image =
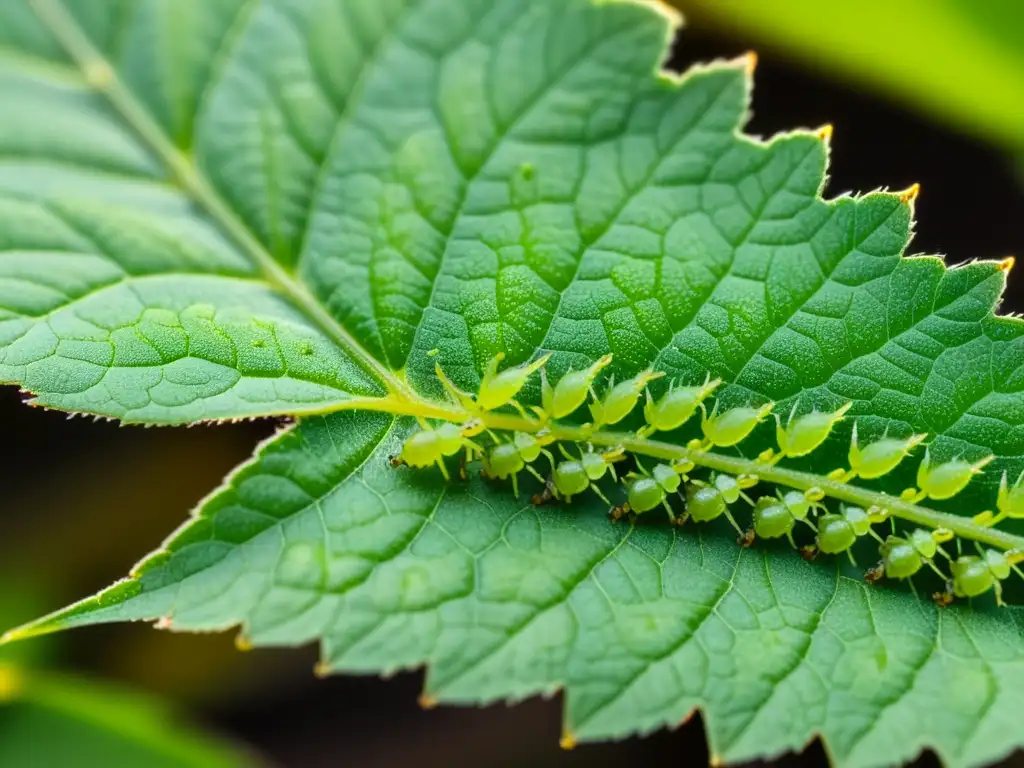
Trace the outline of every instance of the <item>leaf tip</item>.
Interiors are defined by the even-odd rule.
[[[998,262],[997,266],[1000,271],[1007,274],[1011,271],[1015,264],[1015,256],[1009,256]]]
[[[815,131],[816,136],[821,140],[826,143],[830,142],[833,134],[833,124],[825,124]]]
[[[914,202],[920,193],[920,184],[916,182],[909,187],[901,192],[897,193],[900,201],[906,204],[910,204]]]
[[[425,710],[430,710],[436,708],[439,702],[435,697],[427,693],[422,693],[418,699],[418,705]]]
[[[0,636],[0,646],[56,632],[60,629],[59,625],[55,625],[47,622],[32,622],[9,630]]]
[[[570,731],[566,731],[559,740],[559,746],[564,750],[573,750],[577,745],[577,739]]]
[[[313,673],[316,678],[323,679],[330,677],[332,671],[329,663],[325,661],[318,661],[313,668]]]
[[[743,63],[747,76],[753,76],[758,62],[758,54],[754,51],[748,51],[739,58]]]
[[[248,652],[253,650],[253,645],[252,640],[242,633],[238,633],[234,639],[234,644],[237,651],[242,652]]]

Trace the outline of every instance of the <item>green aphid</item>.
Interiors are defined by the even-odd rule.
[[[644,414],[647,425],[639,431],[641,436],[646,436],[658,431],[671,431],[681,426],[689,420],[721,383],[720,377],[712,380],[709,374],[704,383],[698,386],[677,386],[673,384],[665,394],[656,402],[647,391]]]
[[[930,451],[926,449],[925,457],[919,466],[917,477],[917,490],[912,489],[906,495],[911,502],[915,503],[925,498],[936,500],[945,500],[957,495],[968,485],[975,475],[981,474],[982,468],[994,460],[994,456],[990,455],[976,462],[969,462],[959,457],[933,467],[931,463]]]
[[[974,517],[974,523],[985,526],[992,526],[1007,518],[1018,519],[1024,518],[1024,471],[1019,475],[1013,486],[1009,486],[1007,474],[1004,470],[1002,475],[997,500],[997,505],[998,514],[994,515],[991,511],[982,512]]]
[[[814,525],[807,519],[816,504],[807,499],[803,492],[793,490],[777,496],[765,496],[758,499],[754,506],[752,528],[747,531],[742,542],[746,546],[752,543],[755,537],[770,539],[786,537],[792,546],[796,546],[792,533],[797,522],[803,522],[813,529]]]
[[[746,406],[736,407],[719,414],[717,411],[718,403],[717,401],[711,415],[703,417],[701,426],[704,437],[705,447],[729,447],[734,446],[746,439],[757,425],[770,414],[774,404],[768,403],[757,408]]]
[[[851,548],[859,537],[870,534],[882,544],[882,539],[874,532],[872,525],[888,519],[888,512],[877,507],[866,510],[860,507],[851,505],[843,505],[839,513],[827,513],[820,516],[816,524],[817,532],[815,546],[802,549],[804,557],[813,558],[817,553],[832,554],[847,553],[852,564],[856,565]]]
[[[745,476],[738,478],[728,474],[714,473],[709,482],[694,480],[686,484],[686,517],[697,522],[708,522],[724,516],[739,533],[742,542],[747,537],[727,508],[741,498],[753,506],[753,502],[743,489],[752,486],[757,479]]]
[[[522,406],[514,399],[532,374],[543,367],[551,357],[550,353],[545,355],[530,363],[510,367],[499,372],[498,367],[505,357],[504,352],[498,352],[486,365],[478,393],[476,397],[458,388],[443,371],[439,363],[435,363],[435,372],[445,389],[460,406],[472,413],[488,412],[510,404],[522,412]]]
[[[499,372],[497,368],[504,356],[503,353],[498,353],[488,364],[485,370],[477,397],[478,404],[484,411],[490,411],[512,403],[531,375],[545,365],[551,357],[549,353],[530,363],[508,368]]]
[[[530,464],[542,455],[551,456],[543,447],[553,441],[549,432],[536,433],[515,432],[512,441],[497,443],[484,453],[482,462],[483,466],[482,474],[489,479],[507,479],[511,477],[514,495],[518,498],[518,474],[525,469],[543,484],[544,479]]]
[[[1002,552],[995,550],[983,550],[979,547],[977,556],[970,555],[960,556],[950,564],[951,577],[947,584],[946,592],[934,595],[937,602],[944,605],[949,603],[953,597],[968,598],[977,597],[991,590],[995,591],[997,605],[1004,605],[1001,582],[1010,576],[1011,571],[1024,578],[1024,574],[1016,565],[1024,560],[1024,550],[1015,549]]]
[[[892,579],[909,579],[927,565],[945,580],[947,577],[935,565],[933,561],[937,554],[946,555],[939,545],[952,539],[954,534],[947,529],[928,530],[919,528],[914,530],[907,536],[888,535],[880,547],[881,559],[877,565],[865,573],[865,581],[875,582],[884,577]]]
[[[597,452],[591,449],[582,453],[578,458],[570,454],[563,446],[558,447],[566,460],[556,463],[552,460],[552,474],[550,482],[546,485],[545,492],[534,497],[534,503],[543,503],[550,495],[567,502],[571,501],[572,497],[590,489],[607,504],[612,504],[596,484],[607,474],[617,481],[617,477],[613,464],[623,459],[625,454],[624,449],[619,447],[603,452]]]
[[[483,431],[484,427],[481,421],[475,419],[461,425],[446,421],[434,428],[426,420],[420,419],[421,429],[408,437],[404,442],[400,455],[389,458],[393,467],[407,465],[413,467],[425,467],[436,464],[446,480],[450,478],[443,459],[455,455],[465,447],[467,454],[467,460],[472,460],[475,453],[483,453],[483,449],[470,439]]]
[[[857,426],[855,422],[853,429],[848,457],[850,470],[833,472],[830,476],[846,481],[858,476],[864,479],[876,479],[889,473],[918,445],[928,436],[921,434],[916,434],[904,439],[893,438],[886,436],[861,448],[858,443]]]
[[[594,401],[589,404],[594,428],[618,423],[628,416],[632,412],[648,383],[662,377],[664,373],[648,369],[630,379],[615,384],[613,378],[606,393],[602,399],[597,398],[596,394],[590,391]]]
[[[542,370],[542,416],[547,419],[559,419],[572,414],[584,403],[593,383],[600,371],[612,362],[612,354],[606,354],[589,367],[579,371],[570,370],[553,387],[548,383],[545,372]]]
[[[665,509],[672,523],[680,522],[668,502],[668,494],[677,492],[688,473],[695,465],[688,459],[680,459],[669,463],[658,463],[649,473],[637,460],[638,473],[630,473],[624,478],[627,491],[627,502],[612,509],[610,514],[614,521],[629,513],[642,514],[660,505]]]
[[[1001,480],[997,502],[997,508],[1002,516],[1014,518],[1024,518],[1024,488],[1022,484],[1024,480],[1024,471],[1019,476],[1011,489],[1007,484],[1007,475],[1004,470]]]
[[[793,407],[785,427],[783,427],[780,418],[776,413],[777,430],[776,435],[779,452],[776,460],[786,457],[793,458],[808,455],[819,447],[828,437],[836,424],[844,418],[852,403],[848,402],[834,412],[828,413],[815,410],[797,417],[796,416],[797,403]]]

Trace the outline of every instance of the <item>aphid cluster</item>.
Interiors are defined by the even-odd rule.
[[[647,386],[664,375],[648,369],[625,381],[610,380],[600,396],[594,383],[612,360],[608,354],[585,369],[567,372],[552,386],[544,368],[550,356],[499,371],[500,353],[487,365],[476,395],[461,390],[436,366],[437,375],[452,400],[467,415],[463,423],[419,421],[421,429],[410,435],[391,464],[424,467],[436,464],[446,479],[449,475],[444,459],[464,452],[460,469],[480,457],[481,475],[490,480],[511,480],[513,492],[519,496],[518,476],[525,470],[543,486],[533,497],[533,504],[565,501],[590,491],[609,505],[612,520],[640,515],[660,507],[674,525],[724,519],[735,529],[743,546],[750,546],[758,539],[785,539],[806,558],[845,553],[854,564],[853,548],[860,540],[877,542],[880,560],[864,576],[869,583],[886,578],[906,581],[926,567],[941,577],[946,587],[933,596],[940,604],[993,591],[1002,605],[1002,583],[1024,560],[1024,550],[978,550],[976,555],[962,555],[959,539],[955,558],[942,547],[956,538],[945,528],[897,531],[895,518],[886,506],[842,504],[830,509],[822,489],[778,489],[754,497],[753,490],[778,461],[809,455],[822,445],[849,410],[851,402],[827,413],[816,409],[799,415],[796,404],[785,420],[775,414],[776,447],[763,451],[747,472],[736,475],[703,471],[701,458],[716,449],[740,445],[773,411],[773,403],[743,405],[719,411],[719,402],[707,403],[722,381],[709,375],[700,384],[673,383],[656,399]],[[925,440],[925,434],[899,438],[888,435],[862,445],[854,423],[847,463],[826,475],[831,485],[881,478],[891,472]],[[935,464],[927,448],[918,468],[915,487],[906,489],[898,498],[905,503],[948,499],[960,494],[994,457],[971,462],[961,457]],[[652,464],[627,451],[617,440],[635,442],[684,426],[699,413],[701,435],[687,443],[686,457]],[[1011,487],[1004,472],[997,500],[997,511],[976,515],[973,523],[988,527],[1006,518],[1024,518],[1024,472]],[[575,414],[586,402],[591,421],[572,433],[591,437],[582,444],[559,439],[560,420]],[[487,429],[488,416],[497,411],[520,414],[523,428],[512,432]],[[540,372],[541,405],[526,409],[515,399],[531,376]],[[600,431],[627,419],[642,401],[644,423],[634,435]],[[600,483],[621,485],[623,500],[614,505]],[[737,519],[741,508],[749,509],[749,526],[743,527]],[[615,465],[628,460],[633,468],[620,475]],[[799,546],[795,534],[803,531],[809,543]],[[887,524],[890,530],[884,538],[874,528]]]

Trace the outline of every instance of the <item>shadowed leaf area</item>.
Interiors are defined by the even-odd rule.
[[[614,524],[597,496],[579,495],[569,504],[531,505],[538,483],[523,475],[523,493],[478,476],[390,466],[425,404],[445,402],[434,363],[471,393],[497,352],[514,365],[552,352],[545,372],[554,382],[613,353],[600,385],[654,368],[653,394],[720,376],[716,403],[848,412],[819,451],[779,466],[822,476],[845,463],[855,422],[861,442],[927,433],[932,461],[994,459],[964,493],[932,507],[966,517],[996,507],[999,478],[1024,470],[1024,351],[1020,321],[994,316],[1010,264],[977,262],[948,271],[937,257],[907,257],[914,191],[823,199],[829,131],[799,131],[762,141],[743,136],[753,58],[699,67],[681,76],[658,72],[675,26],[667,11],[646,3],[582,0],[6,0],[0,9],[0,86],[19,106],[0,114],[0,378],[32,392],[33,404],[151,425],[289,415],[299,420],[262,446],[161,548],[112,589],[8,635],[8,639],[94,623],[146,619],[176,630],[240,629],[241,646],[322,645],[321,673],[426,668],[424,703],[480,704],[564,691],[566,743],[622,737],[678,724],[702,708],[712,755],[729,762],[777,755],[821,736],[837,765],[894,765],[932,748],[951,766],[986,764],[1022,744],[1016,714],[1024,704],[1024,647],[1018,606],[998,609],[986,598],[941,609],[896,585],[868,585],[844,557],[804,560],[786,543],[740,548],[727,524],[673,528],[657,513]],[[918,458],[862,486],[896,496],[914,482]],[[770,418],[726,456],[754,459],[776,436]],[[694,433],[692,424],[658,438],[681,447]],[[535,378],[522,399],[541,403]]]

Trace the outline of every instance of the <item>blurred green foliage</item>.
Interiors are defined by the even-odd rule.
[[[11,700],[0,705],[0,765],[24,768],[51,766],[104,766],[110,768],[145,766],[149,768],[215,768],[256,764],[254,760],[232,746],[180,726],[169,711],[158,700],[108,685],[46,673],[32,673],[0,662],[0,702],[9,695]]]
[[[107,768],[222,768],[257,765],[257,759],[240,748],[179,723],[172,708],[161,700],[124,687],[51,671],[60,644],[57,638],[43,638],[40,642],[19,644],[0,649],[0,766],[22,768],[53,768],[67,766],[103,766]],[[0,626],[38,612],[44,601],[37,582],[0,577]]]
[[[1017,0],[838,0],[829,3],[818,0],[672,0],[692,24],[713,25],[738,34],[757,48],[772,46],[824,70],[877,89],[924,110],[960,129],[1024,154],[1024,2]]]

